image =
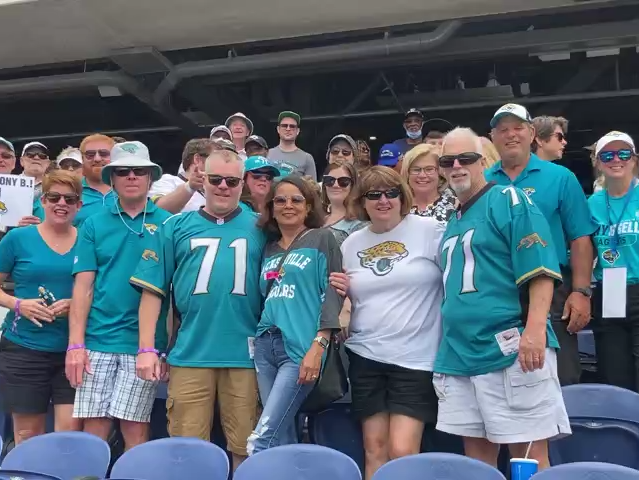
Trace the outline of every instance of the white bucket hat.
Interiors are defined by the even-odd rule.
[[[249,130],[248,136],[252,135],[254,127],[253,123],[243,112],[238,112],[230,116],[229,116],[225,122],[225,126],[230,129],[230,125],[233,120],[237,119],[241,120],[246,123]]]
[[[162,169],[158,164],[154,163],[150,160],[150,156],[148,148],[142,143],[137,141],[129,141],[114,145],[111,151],[111,162],[103,167],[101,172],[103,184],[111,184],[111,175],[114,169],[119,167],[142,168],[151,168],[151,177],[152,181],[157,181],[162,175]]]
[[[83,157],[81,151],[77,148],[67,148],[61,152],[58,156],[55,163],[59,166],[62,161],[67,159],[71,159],[83,165]]]

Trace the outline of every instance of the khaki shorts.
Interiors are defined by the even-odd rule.
[[[171,437],[194,437],[209,441],[213,423],[215,399],[217,394],[222,426],[227,440],[228,450],[236,455],[247,456],[247,440],[257,423],[258,390],[255,370],[236,368],[203,368],[171,367],[167,401],[168,431]]]

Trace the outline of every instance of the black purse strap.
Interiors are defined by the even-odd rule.
[[[298,241],[313,229],[306,229],[301,232],[297,235],[283,254],[275,270],[277,272],[279,272],[286,258]],[[268,298],[268,296],[276,278],[271,278],[268,283],[266,288],[265,293],[264,299]]]

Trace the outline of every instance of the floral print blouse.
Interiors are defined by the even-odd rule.
[[[410,211],[410,213],[427,217],[432,217],[441,222],[447,222],[448,220],[456,210],[456,206],[457,202],[456,197],[451,189],[446,189],[434,203],[428,206],[423,210],[419,210],[417,206],[413,206]]]

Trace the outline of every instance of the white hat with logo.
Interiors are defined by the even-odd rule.
[[[114,145],[111,151],[111,159],[110,163],[104,166],[101,173],[104,184],[111,184],[111,175],[114,169],[121,167],[136,168],[150,168],[152,181],[156,181],[162,176],[162,168],[157,164],[150,160],[150,154],[148,149],[143,143],[136,141],[128,141]]]
[[[490,122],[491,129],[496,126],[500,119],[506,116],[513,116],[523,121],[528,123],[532,123],[532,118],[529,113],[527,109],[523,106],[518,104],[511,103],[504,105],[497,110],[494,115]]]
[[[608,133],[598,140],[595,147],[595,155],[598,156],[599,154],[606,146],[614,141],[620,141],[625,143],[630,146],[633,153],[637,153],[633,139],[627,134],[622,132],[617,131],[613,131]]]

